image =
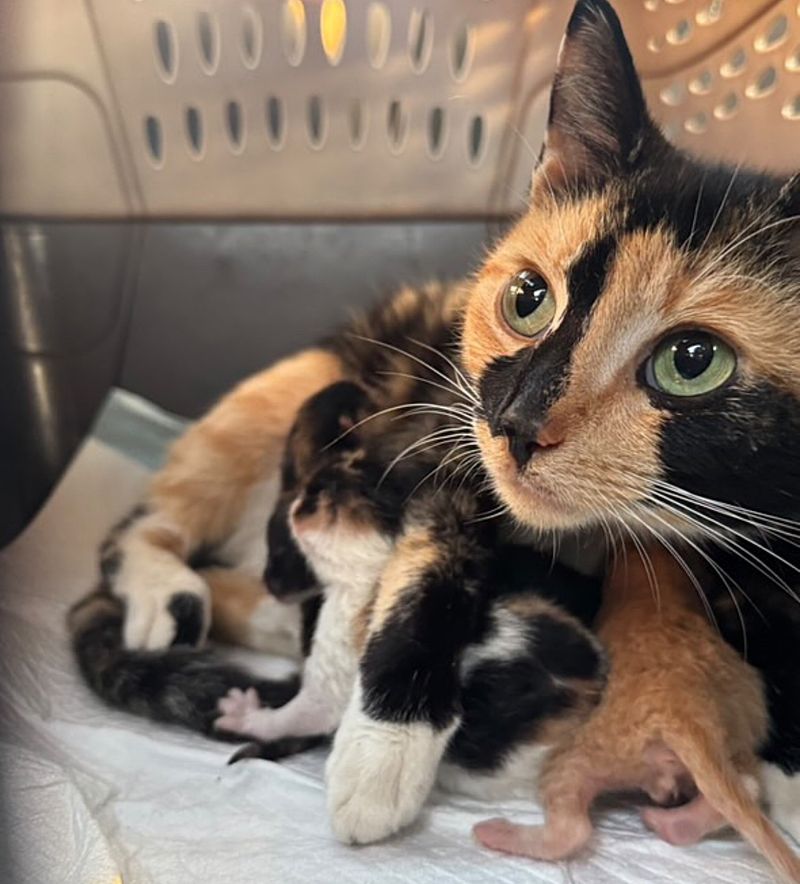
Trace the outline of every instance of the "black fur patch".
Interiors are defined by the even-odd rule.
[[[563,620],[547,615],[542,615],[535,620],[535,653],[542,667],[555,678],[587,680],[597,677],[601,669],[601,657],[597,649],[587,638],[573,626]]]
[[[203,601],[194,594],[184,592],[174,594],[171,598],[168,605],[168,611],[176,622],[176,632],[171,645],[185,645],[194,646],[201,640],[203,629]]]
[[[290,529],[288,513],[293,499],[293,495],[283,495],[279,501],[268,523],[267,530],[267,540],[268,556],[263,578],[268,589],[277,598],[286,598],[320,589],[317,579],[295,541]]]

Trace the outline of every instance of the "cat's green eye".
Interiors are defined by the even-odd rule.
[[[514,275],[504,290],[502,297],[502,312],[505,321],[513,331],[523,336],[533,338],[545,331],[555,316],[556,304],[548,283],[540,274],[533,270],[524,270]]]
[[[670,336],[658,345],[645,366],[645,376],[649,385],[671,396],[684,397],[698,396],[713,391],[727,382],[733,374],[736,367],[736,354],[728,344],[708,332],[697,330],[689,330]]]

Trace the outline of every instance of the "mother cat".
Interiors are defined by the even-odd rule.
[[[366,332],[390,346],[406,348],[410,337],[441,348],[460,335],[460,359],[481,459],[513,517],[530,528],[562,535],[598,525],[607,529],[610,545],[621,531],[635,533],[640,544],[662,543],[681,561],[683,547],[706,558],[711,578],[701,587],[722,630],[765,675],[773,730],[766,748],[777,816],[791,825],[791,807],[780,805],[785,773],[800,769],[800,609],[796,601],[800,472],[800,177],[787,180],[697,163],[668,144],[648,115],[635,69],[615,15],[606,0],[579,0],[562,46],[542,160],[534,173],[529,210],[490,255],[474,279],[454,288],[402,294],[372,318]],[[167,646],[203,641],[210,621],[210,585],[186,563],[200,548],[223,547],[241,536],[248,511],[261,505],[258,525],[264,524],[286,434],[302,401],[341,377],[360,380],[389,408],[417,398],[418,381],[380,375],[384,369],[414,373],[412,360],[345,335],[293,357],[244,382],[183,436],[153,484],[147,506],[118,530],[105,555],[102,591],[72,615],[81,664],[98,692],[124,706],[133,683],[97,676],[114,645],[81,644],[80,637],[109,615],[109,600],[125,601],[123,636],[132,661],[141,667],[157,665],[174,701],[173,720],[189,720],[228,686],[203,674],[193,656]],[[337,738],[328,771],[333,828],[343,840],[365,842],[387,836],[416,817],[459,714],[448,676],[460,651],[452,617],[459,587],[440,595],[406,583],[400,566],[379,588],[360,679]],[[425,676],[397,687],[390,668],[373,665],[385,647]],[[425,537],[397,547],[425,556]]]

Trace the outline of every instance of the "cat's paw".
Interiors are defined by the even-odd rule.
[[[244,691],[237,688],[232,688],[227,695],[219,699],[217,704],[218,710],[221,714],[214,722],[214,729],[233,734],[255,737],[259,739],[268,740],[272,738],[267,732],[266,726],[270,710],[263,708],[257,691],[252,687]]]
[[[159,650],[172,645],[198,645],[204,641],[210,624],[210,591],[205,581],[191,569],[174,559],[165,562],[162,557],[154,557],[154,561],[144,563],[135,559],[124,563],[112,590],[125,602],[123,637],[125,647],[131,649]]]
[[[375,721],[360,711],[349,710],[336,736],[326,771],[329,813],[334,834],[343,843],[366,844],[381,840],[397,832],[416,818],[431,789],[439,762],[451,731],[440,732],[423,723],[401,724]]]

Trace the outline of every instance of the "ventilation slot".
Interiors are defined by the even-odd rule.
[[[777,72],[774,67],[770,66],[760,72],[756,79],[746,87],[745,93],[748,98],[755,99],[763,98],[769,95],[775,90],[777,83]]]
[[[200,111],[195,106],[191,106],[186,109],[185,120],[186,135],[191,155],[196,158],[200,158],[203,152],[204,142],[203,123]]]
[[[689,41],[693,32],[693,24],[687,19],[683,19],[667,32],[666,37],[667,42],[673,45],[681,45]]]
[[[387,118],[387,132],[391,150],[395,153],[401,152],[404,146],[408,130],[408,117],[400,100],[394,100],[389,103]]]
[[[782,109],[782,116],[787,119],[793,121],[800,120],[800,95],[798,95],[786,102]]]
[[[206,11],[198,14],[197,25],[198,46],[201,66],[206,74],[212,74],[216,71],[219,60],[219,34],[216,22]]]
[[[444,110],[440,107],[435,107],[429,112],[428,123],[428,152],[431,158],[436,159],[442,156],[446,145],[446,118]]]
[[[155,51],[158,71],[162,79],[168,83],[173,83],[177,75],[177,48],[172,27],[169,23],[163,20],[158,20],[155,25],[154,32]]]
[[[696,23],[702,27],[714,25],[721,19],[724,6],[724,0],[712,0],[706,7],[698,11],[695,17]]]
[[[298,66],[302,61],[305,54],[307,36],[306,15],[305,7],[302,0],[286,0],[282,8],[281,25],[281,34],[284,52],[287,60],[292,66]]]
[[[311,146],[316,149],[321,148],[324,144],[326,132],[326,121],[323,103],[319,96],[314,95],[309,98],[307,112],[307,116],[308,136]]]
[[[162,168],[164,160],[164,150],[162,129],[160,121],[157,117],[150,115],[145,118],[144,127],[145,142],[149,158],[156,168]]]
[[[350,104],[349,121],[350,138],[352,149],[359,150],[364,146],[367,135],[367,129],[368,121],[366,109],[362,102],[355,100]]]
[[[684,124],[684,129],[691,134],[702,134],[708,129],[708,115],[704,112],[700,112],[686,120]]]
[[[683,103],[685,96],[685,89],[683,83],[674,83],[660,91],[659,96],[663,104],[672,107],[678,106]]]
[[[477,114],[472,120],[469,126],[467,147],[469,161],[474,166],[478,166],[484,157],[486,145],[486,129],[483,117]]]
[[[474,47],[475,41],[473,28],[464,22],[456,31],[451,46],[451,71],[455,80],[460,82],[466,79],[470,71],[474,55]]]
[[[740,106],[739,97],[734,93],[729,93],[714,109],[714,116],[718,119],[724,121],[731,119],[738,113]]]
[[[389,52],[391,37],[391,16],[385,4],[380,2],[375,2],[370,4],[367,11],[367,22],[366,33],[367,53],[370,65],[377,70],[385,65]]]
[[[794,51],[794,52],[787,56],[785,63],[786,70],[793,73],[800,73],[800,45]]]
[[[240,49],[242,61],[245,67],[252,70],[258,67],[261,57],[263,45],[263,26],[261,18],[252,7],[247,6],[243,9],[242,16],[241,41]]]
[[[427,67],[430,60],[433,42],[433,21],[429,12],[413,9],[411,15],[409,25],[409,56],[412,69],[417,73],[422,73]]]
[[[244,146],[244,120],[242,108],[238,101],[232,100],[226,104],[225,111],[225,126],[231,148],[236,153],[241,153]]]
[[[706,70],[690,81],[688,88],[691,93],[695,95],[705,95],[709,93],[713,84],[713,76],[711,72]]]
[[[323,50],[330,64],[335,66],[340,62],[345,48],[347,29],[347,13],[344,0],[323,0],[320,12],[320,33]]]
[[[278,150],[283,146],[285,139],[286,126],[284,105],[281,99],[275,96],[271,96],[267,101],[266,106],[266,126],[268,142],[273,149]]]
[[[780,15],[775,19],[764,33],[758,36],[754,42],[754,47],[757,52],[764,53],[769,52],[781,45],[786,39],[788,35],[788,18],[784,15]]]
[[[720,67],[720,72],[723,77],[732,78],[741,74],[745,69],[747,61],[747,57],[744,49],[739,49],[730,57],[731,58]]]

